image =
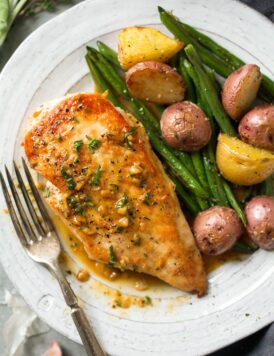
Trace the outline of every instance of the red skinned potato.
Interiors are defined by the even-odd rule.
[[[262,77],[260,69],[257,65],[253,64],[248,64],[241,67],[237,70],[231,73],[225,81],[222,93],[222,100],[223,106],[225,110],[231,118],[235,120],[239,120],[249,109],[252,103],[255,99],[261,82]]]
[[[132,95],[136,96],[138,98],[143,100],[160,104],[169,104],[180,101],[184,99],[186,89],[182,77],[173,68],[166,64],[154,61],[147,61],[138,63],[129,69],[126,75],[126,81],[128,88]]]
[[[201,252],[207,255],[219,255],[229,250],[243,233],[243,226],[236,212],[231,208],[219,206],[215,206],[198,214],[194,221],[193,230],[197,245]]]
[[[172,147],[186,151],[198,151],[209,142],[212,133],[210,123],[204,112],[199,107],[193,103],[188,101],[182,101],[184,102],[176,103],[166,108],[162,115],[160,123],[163,138]]]
[[[274,197],[264,196],[256,196],[248,202],[245,208],[245,211],[248,223],[247,226],[247,231],[249,236],[255,244],[263,249],[268,250],[274,250]]]
[[[274,151],[274,105],[270,104],[264,104],[256,107],[245,115],[240,122],[238,129],[242,141],[260,148],[262,148]]]

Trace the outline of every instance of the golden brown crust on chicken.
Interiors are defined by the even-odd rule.
[[[90,258],[120,268],[151,274],[184,291],[196,291],[201,297],[206,291],[206,281],[203,263],[189,227],[181,211],[172,183],[166,175],[160,162],[152,151],[143,127],[135,118],[119,111],[101,95],[84,93],[67,97],[51,108],[42,110],[36,114],[31,128],[25,136],[25,150],[31,166],[55,186],[47,199],[48,203],[73,231],[82,242]]]

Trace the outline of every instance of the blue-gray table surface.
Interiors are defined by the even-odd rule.
[[[11,30],[6,42],[0,51],[0,71],[12,54],[24,39],[39,26],[59,13],[82,1],[83,0],[71,0],[64,4],[58,6],[53,13],[44,12],[31,17],[18,20]],[[244,339],[210,355],[212,356],[274,356],[274,324],[271,325]],[[84,356],[85,354],[83,347],[69,340],[55,331],[51,329],[48,333],[30,338],[24,349],[24,356],[40,356],[46,349],[53,339],[58,341],[62,347],[65,356]],[[1,265],[0,266],[0,356],[4,354],[4,349],[2,333],[5,322],[10,315],[11,311],[6,305],[2,304],[4,297],[4,288],[11,289],[12,287]],[[274,0],[243,0],[241,1],[254,8],[266,16],[274,22]],[[214,335],[209,335],[209,337],[214,337]]]

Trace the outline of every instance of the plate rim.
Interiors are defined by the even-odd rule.
[[[39,34],[44,32],[47,28],[47,26],[51,27],[54,23],[56,21],[66,17],[69,12],[73,13],[76,8],[80,8],[86,4],[84,3],[92,3],[92,0],[88,0],[80,3],[76,5],[62,13],[58,15],[41,26],[35,31],[28,36],[20,45],[14,53],[10,59],[4,67],[0,75],[0,86],[1,88],[3,78],[5,78],[7,72],[12,68],[13,62],[21,52],[25,50],[27,47]],[[257,17],[259,16],[264,22],[266,21],[273,26],[272,22],[261,14],[256,11],[245,4],[240,3],[236,1],[232,0],[231,3],[235,3],[239,9],[239,6],[244,8],[253,13]],[[253,333],[269,323],[274,320],[274,313],[266,322],[261,324],[257,324],[258,327],[252,331],[247,331],[244,335],[239,338],[230,341],[229,344],[235,342],[235,341]],[[212,352],[219,348],[218,347],[208,351],[208,352]],[[106,4],[110,2],[110,0],[102,0]],[[12,282],[17,288],[17,283],[14,283],[13,279]],[[228,343],[221,346],[222,347],[228,345]],[[59,332],[63,333],[62,331],[58,330]],[[173,4],[169,4],[170,7]]]

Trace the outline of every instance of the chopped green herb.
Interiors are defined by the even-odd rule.
[[[78,153],[80,149],[83,144],[83,140],[78,140],[74,142],[74,148],[77,153]]]
[[[149,205],[150,199],[151,199],[151,195],[148,193],[146,193],[143,203],[144,201],[144,204]]]
[[[69,190],[74,190],[76,186],[76,183],[70,174],[66,171],[65,170],[63,166],[61,168],[61,172],[65,180],[66,180],[68,185],[67,186]]]
[[[85,177],[88,173],[88,171],[89,167],[85,167],[83,168],[82,169],[82,173]]]
[[[121,232],[124,231],[124,227],[120,226],[119,225],[116,229],[117,232]]]
[[[93,185],[99,185],[100,182],[100,178],[102,173],[101,165],[99,165],[96,170],[93,176],[90,181],[90,184]]]
[[[44,146],[45,144],[46,146],[46,143],[43,139],[42,141],[41,139],[40,144]]]
[[[111,183],[110,185],[111,187],[111,191],[115,192],[119,190],[119,186],[116,184]]]
[[[68,197],[67,200],[68,205],[70,206],[74,213],[83,215],[84,216],[88,207],[94,207],[94,204],[91,199],[87,197],[81,200],[80,199],[78,195],[77,194]]]
[[[124,141],[128,148],[131,150],[133,149],[132,143],[129,140],[129,136],[131,136],[135,133],[138,128],[139,127],[132,127],[130,131],[129,131],[125,134]]]
[[[75,164],[79,162],[79,156],[78,156],[74,159],[73,163]]]
[[[122,197],[116,202],[115,207],[117,209],[119,209],[125,206],[129,201],[128,197],[126,193],[124,193]]]
[[[128,204],[128,212],[129,216],[132,216],[130,217],[135,218],[136,215],[136,211],[132,203],[130,201]]]
[[[50,191],[48,187],[47,186],[44,190],[44,197],[48,198],[50,195]]]
[[[110,245],[109,250],[109,259],[108,264],[110,267],[114,267],[115,263],[117,260],[116,255],[115,253],[112,245]]]
[[[78,123],[81,121],[79,119],[74,116],[71,118],[71,120],[76,122]]]
[[[74,190],[76,186],[76,183],[73,178],[69,178],[67,181],[68,185],[68,189],[70,190]]]
[[[97,139],[93,139],[90,137],[86,135],[86,137],[89,141],[88,143],[88,147],[90,151],[94,151],[99,147],[100,143],[101,142]]]
[[[152,305],[152,300],[149,296],[145,296],[144,300],[146,305]]]

